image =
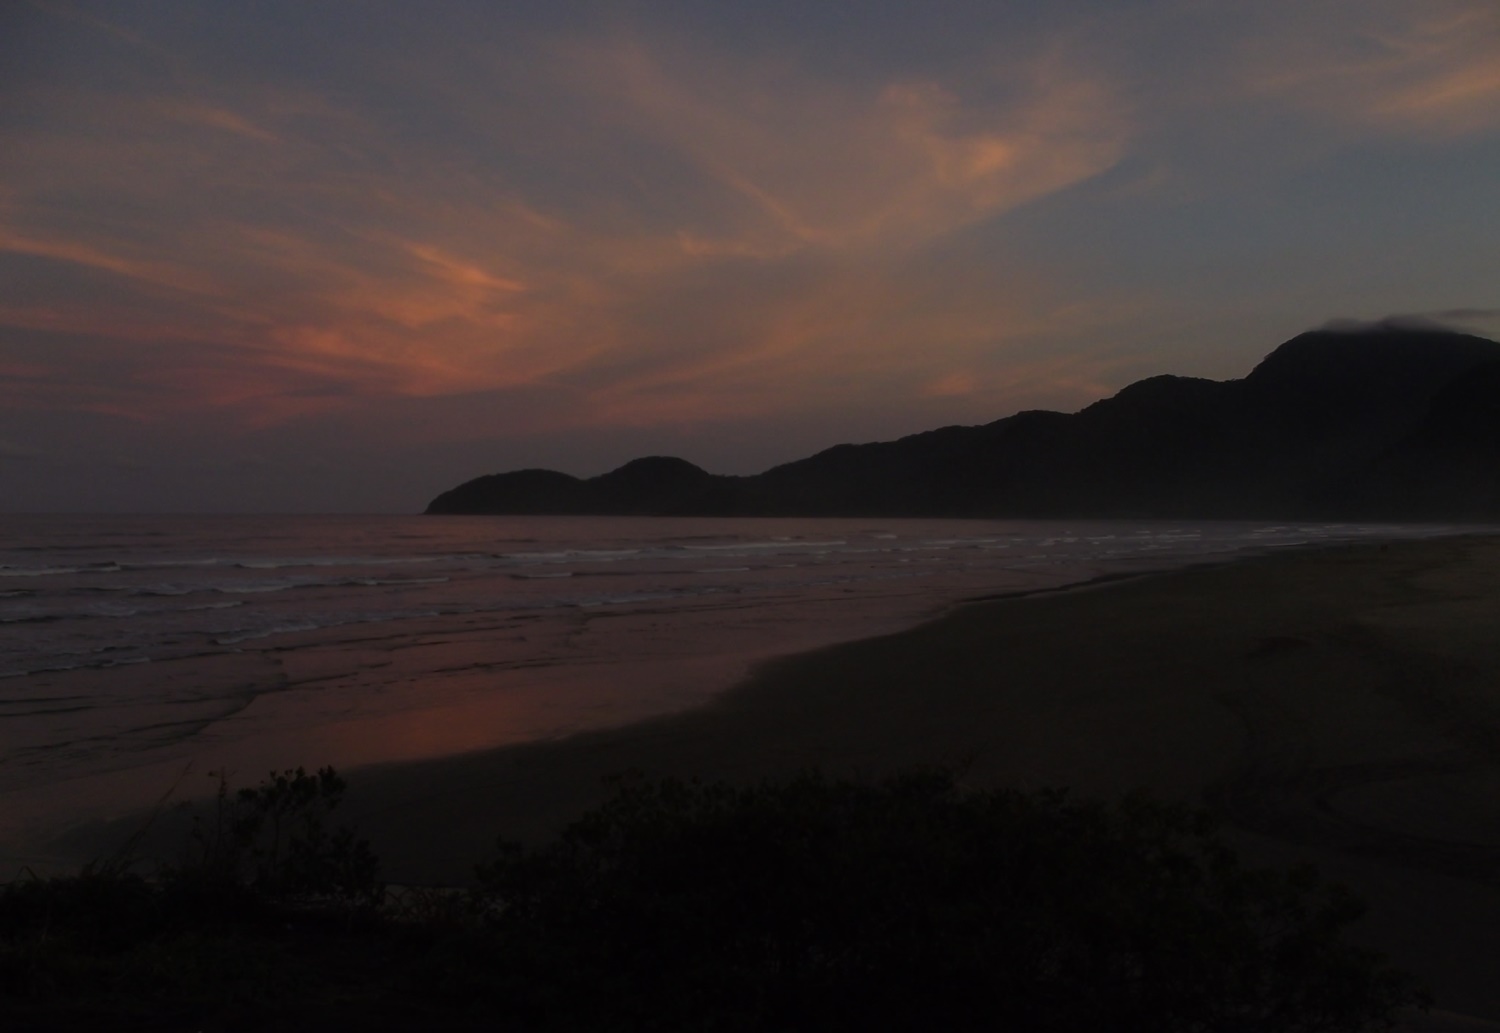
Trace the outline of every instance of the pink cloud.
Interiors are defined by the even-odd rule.
[[[771,69],[722,55],[606,38],[557,48],[545,73],[588,118],[616,118],[682,162],[681,204],[648,216],[606,196],[566,209],[525,183],[474,183],[444,156],[406,149],[366,112],[338,109],[321,98],[258,88],[211,100],[191,93],[101,98],[75,93],[51,97],[57,122],[18,165],[0,248],[119,277],[142,291],[128,306],[11,305],[0,314],[10,325],[91,335],[155,395],[125,393],[119,403],[155,417],[216,407],[257,425],[348,406],[353,398],[422,397],[549,384],[582,392],[570,418],[585,424],[695,419],[813,406],[848,389],[850,368],[904,392],[1036,321],[1039,307],[978,280],[938,288],[906,267],[938,240],[1105,171],[1118,159],[1129,127],[1105,83],[1052,54],[1009,73],[1022,86],[985,102],[936,81],[899,80],[855,90],[802,68]],[[68,188],[140,216],[58,220],[42,202],[61,171]],[[145,339],[167,347],[133,363],[127,343]]]
[[[695,162],[707,178],[748,202],[748,206],[722,205],[713,223],[683,230],[684,247],[692,254],[778,257],[803,248],[885,250],[922,244],[1099,174],[1119,160],[1130,125],[1106,82],[1058,54],[1046,55],[1008,73],[1024,85],[1005,101],[965,101],[961,93],[934,81],[897,81],[866,90],[825,82],[803,69],[766,65],[631,39],[578,48],[569,62],[577,81],[611,98],[633,125]]]

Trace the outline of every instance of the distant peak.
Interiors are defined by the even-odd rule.
[[[713,479],[713,475],[682,458],[667,456],[649,456],[633,460],[610,472],[593,480],[599,484],[632,491],[653,487],[677,486],[681,487],[699,484]]]
[[[1449,329],[1418,328],[1385,321],[1358,328],[1312,330],[1283,343],[1259,363],[1243,381],[1249,390],[1279,396],[1284,402],[1326,419],[1344,419],[1329,406],[1354,406],[1371,413],[1401,407],[1401,399],[1426,399],[1453,378],[1500,358],[1500,344]]]
[[[620,475],[631,476],[645,474],[686,474],[708,476],[707,472],[688,461],[674,456],[648,456],[634,459],[613,471],[609,476]]]

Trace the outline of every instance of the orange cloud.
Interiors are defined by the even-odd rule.
[[[1003,102],[966,102],[958,92],[932,81],[897,81],[870,92],[837,87],[784,67],[759,67],[716,55],[657,53],[634,41],[580,49],[572,58],[579,80],[626,105],[628,119],[695,162],[708,177],[748,202],[748,208],[720,210],[717,224],[678,231],[685,252],[695,257],[731,256],[778,257],[806,247],[861,250],[916,246],[1099,174],[1119,160],[1130,127],[1120,105],[1103,81],[1054,54],[1031,62],[1020,95]]]
[[[435,246],[411,244],[407,246],[413,255],[435,267],[452,282],[463,287],[510,292],[521,292],[527,290],[526,285],[517,280],[496,276],[478,267],[446,254]]]
[[[262,143],[273,144],[280,142],[280,138],[275,134],[254,124],[240,115],[227,109],[197,102],[164,101],[159,104],[159,113],[163,116],[189,125],[209,128],[229,133]]]
[[[574,401],[556,420],[589,425],[711,419],[780,411],[873,391],[906,398],[1045,320],[1049,301],[999,289],[985,276],[944,283],[920,271],[922,251],[961,231],[1108,170],[1121,156],[1130,126],[1108,85],[1053,54],[1007,70],[1006,89],[905,78],[851,89],[803,69],[769,69],[673,45],[604,40],[564,47],[546,72],[580,119],[610,123],[671,158],[659,209],[631,205],[636,174],[583,138],[566,160],[605,166],[601,189],[559,199],[548,182],[507,181],[502,164],[480,176],[452,155],[411,147],[366,112],[339,109],[323,99],[260,89],[102,98],[71,91],[47,98],[56,117],[17,151],[0,249],[119,277],[128,299],[73,308],[55,302],[0,305],[0,324],[91,336],[100,392],[122,375],[152,389],[118,396],[145,419],[214,408],[255,427],[348,406],[361,399],[438,396],[544,385]],[[97,198],[98,211],[63,213],[46,201],[60,181],[67,192]]]
[[[1392,2],[1321,5],[1322,18],[1292,19],[1286,27],[1256,49],[1249,71],[1251,85],[1261,93],[1290,99],[1306,107],[1382,129],[1422,135],[1459,136],[1500,127],[1500,8],[1487,0],[1396,0]]]
[[[210,277],[166,261],[125,257],[88,243],[60,238],[49,239],[19,234],[0,226],[0,251],[51,259],[112,273],[151,285],[197,294],[217,294],[217,288]]]
[[[894,261],[855,268],[828,267],[783,294],[765,297],[763,309],[741,313],[727,297],[715,305],[738,333],[717,349],[663,355],[588,388],[585,422],[602,426],[706,422],[788,413],[875,408],[899,412],[916,400],[934,397],[934,385],[949,398],[962,398],[980,420],[1008,410],[1011,399],[1087,402],[1108,393],[1099,373],[1116,361],[1077,356],[1037,358],[1059,334],[1085,337],[1143,309],[1140,299],[1120,299],[1085,307],[1069,306],[1057,288],[1014,269],[1003,279],[980,269],[963,278],[918,270]],[[962,379],[951,373],[955,365],[963,367]]]
[[[972,394],[979,388],[978,378],[971,372],[957,372],[938,377],[923,386],[920,393],[925,397],[954,397]]]

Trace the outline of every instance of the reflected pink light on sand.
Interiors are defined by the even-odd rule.
[[[7,700],[0,728],[0,861],[40,862],[65,831],[140,812],[169,792],[180,799],[214,791],[208,772],[227,771],[238,785],[253,784],[268,771],[332,765],[342,770],[447,757],[618,727],[711,704],[765,659],[902,630],[970,598],[1049,588],[1292,544],[1394,534],[1390,527],[1022,522],[644,518],[140,518],[17,519],[13,535],[46,544],[5,553],[6,620],[30,622],[26,637],[0,641]]]
[[[174,800],[208,796],[217,784],[208,774],[226,770],[235,785],[253,784],[268,771],[332,765],[346,773],[370,765],[436,758],[620,726],[706,704],[744,678],[758,661],[907,627],[966,596],[996,590],[995,576],[955,572],[952,576],[888,581],[854,591],[835,583],[799,598],[752,606],[736,599],[667,613],[651,602],[559,611],[553,619],[520,621],[491,614],[398,622],[371,629],[327,629],[258,640],[236,654],[60,673],[48,682],[49,692],[85,695],[140,692],[132,683],[175,678],[184,685],[261,686],[245,708],[219,718],[207,714],[197,734],[156,745],[144,739],[124,761],[41,785],[21,772],[0,793],[0,841],[11,852],[5,863],[48,864],[48,842],[61,832],[135,813],[169,793]],[[1010,589],[1076,580],[1088,571],[1015,572]],[[180,702],[163,709],[163,720],[190,718],[193,711]],[[234,695],[222,688],[203,697]]]

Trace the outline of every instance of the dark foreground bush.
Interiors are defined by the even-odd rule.
[[[355,928],[375,925],[381,892],[374,853],[350,829],[329,824],[346,786],[331,767],[310,775],[302,769],[270,774],[259,786],[232,791],[222,777],[214,803],[195,816],[179,856],[145,876],[135,869],[149,867],[128,854],[93,862],[73,877],[25,877],[0,887],[0,1015],[7,1007],[104,1014],[121,1011],[156,1014],[163,1005],[229,1007],[317,992],[332,977],[346,980],[347,944],[369,957],[368,944],[356,939]]]
[[[495,977],[501,1015],[523,1028],[595,1030],[947,1030],[1304,1033],[1379,1029],[1417,996],[1378,956],[1343,943],[1339,935],[1360,913],[1349,897],[1306,872],[1254,872],[1242,868],[1200,815],[1137,801],[1113,809],[1056,793],[962,792],[951,775],[938,771],[867,786],[810,776],[752,789],[671,781],[626,786],[612,801],[570,827],[558,843],[534,852],[503,844],[500,858],[478,870],[496,940]]]
[[[1200,815],[1139,802],[1109,808],[1056,793],[963,792],[947,772],[913,774],[870,786],[809,776],[747,789],[674,781],[630,784],[542,850],[509,846],[480,870],[475,892],[383,893],[367,846],[328,822],[344,783],[327,770],[276,774],[254,789],[221,792],[175,861],[144,877],[116,864],[95,865],[74,878],[22,879],[0,888],[0,1017],[4,1029],[174,1028],[216,1030],[424,1029],[746,1031],[994,1030],[1009,1033],[1307,1033],[1375,1030],[1417,996],[1375,956],[1340,940],[1359,909],[1306,872],[1249,872],[1237,864]]]
[[[271,773],[259,785],[231,791],[224,773],[215,773],[219,787],[211,810],[194,816],[191,832],[178,861],[163,866],[158,880],[171,894],[201,911],[252,908],[266,903],[351,906],[377,903],[383,890],[378,880],[379,862],[367,843],[346,826],[331,826],[332,818],[348,786],[331,766],[312,774],[301,768]]]

